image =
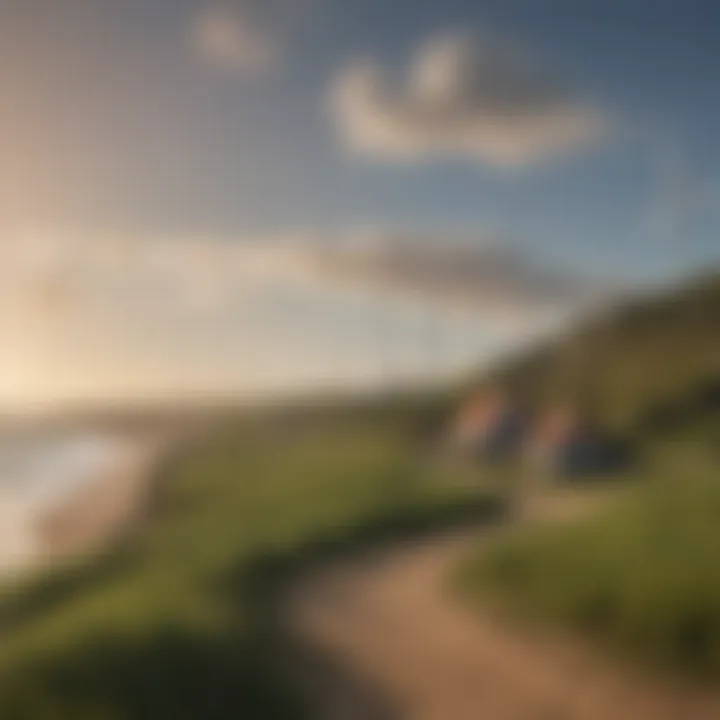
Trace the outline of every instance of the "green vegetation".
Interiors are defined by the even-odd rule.
[[[100,560],[8,592],[0,599],[0,716],[5,720],[131,720],[298,717],[302,711],[283,677],[278,676],[277,660],[290,651],[276,632],[275,601],[282,586],[310,562],[400,533],[420,532],[441,525],[486,519],[499,508],[487,492],[447,477],[447,472],[428,459],[424,442],[431,416],[418,405],[397,404],[391,409],[369,407],[271,415],[235,421],[223,434],[173,460],[166,469],[154,512],[131,544]]]
[[[720,442],[720,282],[708,280],[677,295],[645,303],[620,312],[577,336],[584,342],[573,355],[569,345],[549,350],[496,376],[512,388],[515,381],[527,397],[546,400],[554,391],[571,398],[591,396],[599,416],[634,433],[644,446],[644,460],[630,498],[624,498],[592,519],[529,530],[469,559],[459,570],[460,589],[479,605],[489,601],[512,616],[527,622],[544,622],[575,631],[647,663],[720,681]],[[583,358],[584,372],[562,378],[570,357]]]
[[[486,555],[473,558],[460,569],[459,584],[463,591],[478,602],[491,601],[512,617],[525,622],[544,622],[580,632],[586,637],[652,665],[720,680],[720,543],[720,464],[705,457],[692,466],[688,453],[681,470],[657,474],[634,493],[591,519],[529,530],[506,541]]]
[[[555,341],[527,356],[521,357],[498,368],[483,384],[502,385],[534,407],[568,401],[586,409],[608,428],[645,435],[667,425],[680,425],[697,415],[698,407],[720,395],[720,276],[697,281],[675,292],[637,300],[581,325],[560,343]]]

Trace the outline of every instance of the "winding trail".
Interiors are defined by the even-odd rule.
[[[512,531],[516,523],[504,527],[457,531],[418,542],[403,544],[327,567],[304,579],[290,595],[285,619],[292,637],[306,650],[306,660],[295,673],[312,709],[312,717],[322,720],[636,720],[717,720],[720,716],[720,698],[682,685],[644,676],[630,669],[618,667],[565,640],[508,628],[490,616],[463,606],[444,591],[446,575],[465,553]],[[523,523],[548,521],[592,511],[600,499],[568,492],[550,494],[525,509]]]

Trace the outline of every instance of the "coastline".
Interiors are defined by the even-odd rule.
[[[63,504],[51,510],[40,518],[35,529],[38,545],[38,551],[35,566],[38,570],[95,554],[102,551],[129,534],[139,520],[147,514],[158,468],[170,450],[171,444],[158,438],[144,441],[137,441],[107,471],[88,485],[69,495]]]
[[[34,495],[22,496],[23,484],[5,489],[5,497],[0,498],[0,533],[3,537],[4,554],[0,559],[0,583],[26,580],[64,566],[92,558],[128,538],[149,513],[163,466],[189,438],[196,435],[193,422],[172,425],[161,423],[142,423],[137,427],[117,428],[111,424],[101,423],[88,431],[86,425],[70,431],[70,437],[96,437],[108,442],[111,448],[110,454],[83,478],[66,486],[58,472],[58,488],[53,488],[55,477],[46,482],[47,497],[43,496],[43,487]]]

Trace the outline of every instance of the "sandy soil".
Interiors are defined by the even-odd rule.
[[[318,720],[387,720],[404,717],[414,720],[662,720],[708,720],[720,718],[720,697],[708,697],[699,690],[645,676],[626,668],[620,668],[577,645],[558,638],[511,629],[486,614],[465,607],[446,593],[446,575],[463,555],[479,543],[491,543],[498,533],[512,532],[512,528],[461,532],[389,549],[381,553],[327,568],[301,582],[289,600],[286,620],[292,634],[313,660],[302,664],[298,677]],[[594,505],[577,496],[556,496],[525,509],[528,516],[542,521],[587,511]]]
[[[36,529],[38,548],[37,565],[60,563],[69,558],[93,553],[107,546],[129,531],[145,515],[150,499],[154,471],[167,449],[164,439],[156,437],[136,442],[131,450],[118,460],[116,466],[101,475],[96,481],[69,497],[65,503],[41,519]]]

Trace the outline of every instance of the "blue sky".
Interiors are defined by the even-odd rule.
[[[720,144],[716,141],[720,120],[720,6],[713,0],[145,0],[0,0],[0,345],[0,404],[181,394],[283,391],[323,384],[369,383],[474,368],[553,330],[578,297],[532,266],[619,283],[677,275],[720,262]],[[468,242],[495,248],[467,261],[479,271],[471,298],[447,273],[453,267],[422,247],[458,247]],[[399,259],[365,253],[379,238],[409,242]],[[350,254],[328,255],[328,248],[348,246]]]
[[[10,159],[0,177],[13,217],[120,229],[129,233],[234,233],[275,230],[338,230],[365,226],[446,231],[458,228],[497,232],[550,262],[623,273],[658,266],[656,209],[671,192],[688,192],[701,198],[681,215],[685,249],[673,252],[672,263],[695,263],[716,253],[717,218],[712,210],[720,173],[720,95],[716,90],[720,53],[720,9],[713,0],[501,0],[432,2],[428,0],[281,0],[252,5],[251,0],[219,0],[63,0],[1,0],[0,44],[6,54],[0,87],[7,108],[0,110],[0,126]],[[497,44],[511,44],[579,103],[588,103],[612,125],[600,141],[508,170],[459,153],[407,163],[377,153],[368,158],[348,150],[328,109],[329,88],[359,57],[376,62],[386,76],[398,80],[430,43],[451,33],[470,29]],[[201,52],[191,36],[199,18],[220,8],[228,20],[252,25],[240,40],[247,43],[255,32],[274,49],[270,60],[220,64]]]

